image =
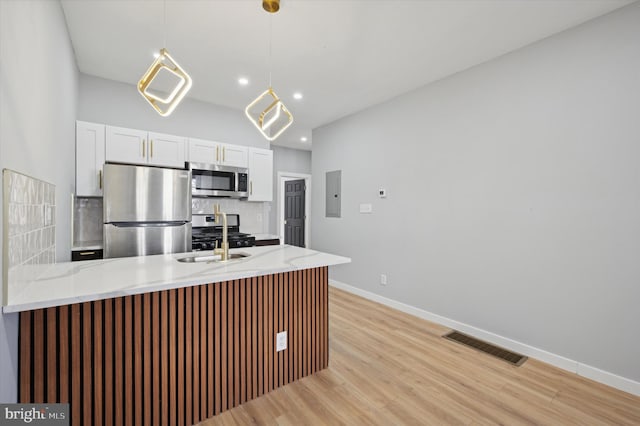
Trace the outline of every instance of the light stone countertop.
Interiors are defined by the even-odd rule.
[[[260,233],[262,234],[253,234],[254,238],[255,236],[256,241],[261,240],[265,240],[280,239],[280,235],[270,234]]]
[[[229,250],[231,253],[240,252],[251,254],[247,258],[221,263],[183,263],[175,260],[195,254],[203,255],[207,252],[172,254],[60,263],[45,265],[25,265],[18,268],[9,278],[8,296],[5,300],[4,313],[17,312],[151,292],[170,289],[318,267],[350,263],[351,259],[344,257],[288,245],[256,247]]]
[[[103,249],[103,241],[101,240],[97,240],[93,241],[75,241],[72,247],[72,251],[96,250]]]

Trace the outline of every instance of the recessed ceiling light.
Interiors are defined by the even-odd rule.
[[[244,77],[240,77],[238,80],[238,83],[243,86],[244,86],[248,85],[249,81],[248,78]]]
[[[307,137],[302,137],[300,138],[301,142],[307,142],[308,138],[307,140]]]
[[[293,95],[294,99],[299,100],[303,98],[303,97],[302,93],[298,92],[295,92]]]

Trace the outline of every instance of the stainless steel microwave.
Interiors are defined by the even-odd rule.
[[[192,197],[217,197],[244,198],[248,197],[248,169],[224,166],[202,163],[190,163],[192,183]]]

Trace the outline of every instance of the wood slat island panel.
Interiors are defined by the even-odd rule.
[[[293,381],[328,367],[328,333],[327,266],[301,271],[295,271],[157,292],[20,312],[19,402],[70,403],[71,424],[191,424],[217,414]],[[289,347],[278,354],[275,350],[276,333],[287,330]]]

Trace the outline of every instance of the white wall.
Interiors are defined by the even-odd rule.
[[[640,3],[635,3],[613,13],[314,131],[312,247],[351,257],[354,263],[330,269],[333,279],[635,381],[640,381],[640,306],[640,24]],[[324,218],[324,176],[329,170],[342,170],[342,219]],[[373,214],[358,214],[358,204],[373,203]],[[376,198],[380,186],[388,190],[387,199]],[[388,286],[379,286],[381,273],[388,274]]]
[[[78,73],[60,2],[47,0],[22,0],[18,1],[0,1],[0,168],[9,168],[56,185],[56,240],[58,260],[70,260],[70,195],[74,186],[75,136],[75,122],[77,99]],[[15,402],[17,397],[17,364],[18,314],[0,314],[0,402]],[[1,256],[0,267],[5,256]]]
[[[284,147],[272,146],[274,160],[273,169],[274,173],[273,182],[273,201],[271,204],[271,211],[269,217],[269,233],[279,235],[278,220],[278,214],[277,201],[279,184],[278,179],[278,172],[285,172],[307,174],[311,174],[311,158],[312,156],[311,151],[293,149]]]
[[[138,92],[134,85],[118,82],[80,73],[80,88],[78,108],[78,120],[101,123],[117,126],[154,131],[182,136],[212,140],[220,142],[264,148],[269,148],[269,143],[255,128],[246,117],[245,112],[190,99],[184,99],[169,117],[162,117],[150,106]]]

